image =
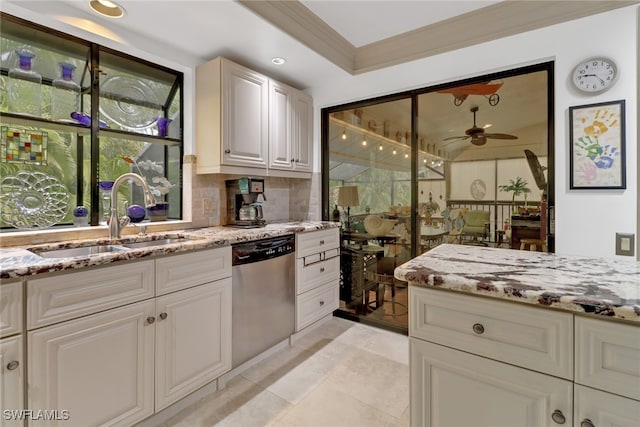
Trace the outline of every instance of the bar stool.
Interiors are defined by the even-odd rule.
[[[406,305],[395,300],[396,291],[396,287],[407,287],[407,282],[394,278],[395,259],[390,257],[384,257],[377,260],[377,269],[367,271],[367,277],[370,282],[377,285],[376,292],[376,309],[386,302],[391,303],[391,313],[385,313],[385,316],[393,317],[406,315],[408,311]],[[391,287],[391,300],[384,300],[384,293],[387,286]]]
[[[542,252],[548,252],[547,244],[544,240],[538,239],[534,239],[524,238],[520,240],[520,250],[526,250],[528,245],[530,251],[537,251],[537,248],[540,247]]]

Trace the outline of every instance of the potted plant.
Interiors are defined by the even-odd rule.
[[[520,177],[516,177],[515,181],[512,179],[509,180],[509,184],[505,185],[501,185],[498,187],[500,191],[512,192],[512,202],[514,205],[514,213],[518,213],[518,209],[515,205],[515,197],[521,194],[527,194],[531,192],[527,185],[528,185],[527,181]]]
[[[429,192],[429,198],[428,202],[422,204],[421,212],[425,217],[425,225],[431,225],[431,219],[432,215],[440,211],[440,206],[437,202],[433,201],[432,194],[433,193]]]

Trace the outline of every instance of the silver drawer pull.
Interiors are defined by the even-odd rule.
[[[321,267],[320,270],[321,273],[325,271],[325,268],[323,267]]]
[[[473,329],[474,333],[479,334],[477,335],[483,334],[485,330],[483,325],[478,323],[477,323],[473,325]]]
[[[595,427],[595,426],[591,420],[589,419],[585,419],[580,423],[580,427]]]
[[[320,300],[319,305],[322,306],[325,304],[324,300]]]
[[[14,370],[18,368],[19,364],[19,362],[17,361],[12,361],[7,364],[7,370]]]
[[[227,149],[223,152],[226,154],[230,154],[231,152],[231,150],[229,149]]]
[[[153,324],[155,321],[155,317],[151,316],[148,316],[146,320],[148,324]]]
[[[166,312],[163,312],[159,314],[159,318],[162,320],[165,320],[168,316]]]
[[[319,243],[321,245],[325,244],[325,240],[320,240]]]
[[[558,424],[564,424],[566,421],[566,419],[562,412],[559,410],[555,410],[552,414],[552,416],[551,417],[554,422]]]

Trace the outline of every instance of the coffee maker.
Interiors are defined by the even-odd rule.
[[[227,226],[243,228],[250,228],[265,227],[265,222],[263,215],[262,202],[258,202],[258,196],[262,195],[262,201],[267,201],[264,192],[264,178],[245,177],[237,179],[231,180],[226,180],[227,204]]]

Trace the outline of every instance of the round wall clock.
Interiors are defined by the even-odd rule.
[[[617,67],[614,61],[608,58],[602,57],[594,57],[581,61],[574,69],[572,75],[572,82],[576,88],[582,92],[590,94],[595,94],[603,92],[612,87],[616,80],[618,75]]]

